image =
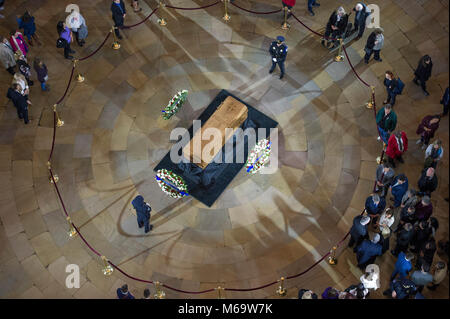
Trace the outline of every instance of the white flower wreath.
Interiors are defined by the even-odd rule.
[[[253,174],[257,173],[269,160],[270,155],[271,151],[271,142],[267,139],[261,139],[256,145],[249,155],[247,159],[246,168],[247,172]]]
[[[187,190],[187,186],[183,178],[177,175],[171,171],[166,169],[158,170],[155,178],[162,191],[170,196],[174,198],[181,198],[188,195]]]

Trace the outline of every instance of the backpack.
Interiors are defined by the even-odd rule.
[[[56,43],[56,47],[59,48],[63,48],[67,45],[64,43],[68,42],[66,40],[62,38],[58,38]]]
[[[399,77],[397,80],[397,86],[395,91],[396,91],[395,93],[399,95],[401,95],[403,90],[405,86],[405,85],[401,80]]]

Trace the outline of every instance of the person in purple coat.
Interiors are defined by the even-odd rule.
[[[49,91],[50,89],[49,85],[46,83],[48,79],[48,71],[46,66],[40,58],[36,57],[34,61],[34,68],[37,74],[38,81],[41,83],[41,87],[42,91]]]

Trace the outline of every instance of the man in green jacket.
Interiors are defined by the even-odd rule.
[[[397,122],[397,117],[396,113],[392,110],[392,106],[390,104],[386,104],[383,108],[378,111],[376,116],[376,120],[379,132],[378,140],[382,139],[385,144],[388,144],[388,140],[391,132],[395,130]]]

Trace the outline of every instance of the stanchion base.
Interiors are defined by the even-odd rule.
[[[116,50],[120,49],[121,46],[119,42],[115,41],[117,42],[113,42],[112,47],[115,51]]]
[[[335,57],[334,60],[336,62],[340,62],[344,61],[344,56],[340,55],[339,55]]]
[[[283,25],[282,23],[281,29],[286,30],[290,29],[290,24],[286,23],[284,23]]]
[[[114,270],[112,266],[109,265],[105,267],[102,270],[103,274],[106,276],[110,276],[113,272]]]
[[[57,127],[61,127],[64,126],[64,121],[60,119],[58,119],[57,122]]]
[[[373,103],[372,102],[368,102],[365,104],[366,108],[371,109],[373,108]]]
[[[163,18],[159,18],[161,19],[157,19],[159,20],[157,21],[160,26],[166,26],[167,24],[166,20]]]
[[[69,237],[70,237],[72,238],[77,236],[77,233],[75,229],[72,229],[68,231],[68,233]]]
[[[231,16],[227,14],[226,13],[223,17],[223,20],[228,21],[231,19]]]
[[[338,261],[337,260],[336,258],[329,257],[328,259],[328,263],[331,265],[336,265]]]
[[[50,176],[49,179],[50,183],[54,184],[52,183],[54,183],[53,181],[54,180],[52,179],[54,179],[55,183],[57,183],[59,180],[59,179],[58,175],[54,174],[53,173],[53,178]]]
[[[80,74],[79,73],[76,77],[77,82],[81,83],[84,82],[85,78]]]
[[[282,296],[286,296],[287,292],[287,291],[284,287],[283,289],[280,285],[276,291],[277,295]]]
[[[165,293],[164,291],[160,291],[156,293],[155,292],[154,297],[156,299],[165,299]]]

